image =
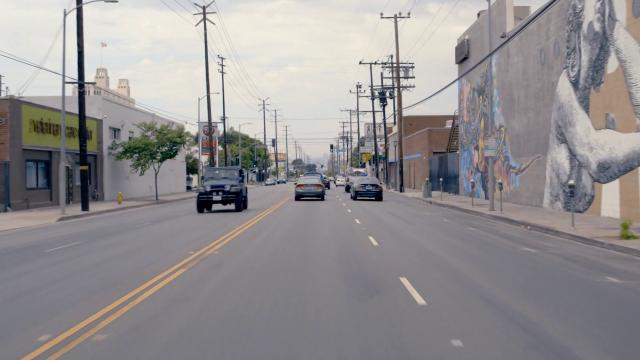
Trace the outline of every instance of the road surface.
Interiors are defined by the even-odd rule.
[[[240,214],[216,206],[217,213],[197,214],[193,200],[122,212],[24,230],[0,233],[0,358],[129,359],[319,359],[637,359],[640,352],[640,259],[592,247],[434,206],[388,192],[384,202],[351,201],[341,188],[328,190],[327,200],[294,202],[291,184],[251,189],[249,210]]]

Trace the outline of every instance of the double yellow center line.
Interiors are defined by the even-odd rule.
[[[107,326],[138,305],[158,291],[179,277],[189,269],[268,216],[284,205],[290,199],[286,198],[261,213],[245,223],[219,238],[155,277],[80,322],[44,344],[22,358],[24,360],[30,360],[35,359],[79,333],[90,325],[94,325],[64,345],[48,357],[48,359],[58,359]]]

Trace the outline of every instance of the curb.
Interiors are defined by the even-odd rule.
[[[55,222],[60,222],[82,218],[111,213],[121,211],[141,208],[150,206],[159,205],[180,201],[189,199],[195,196],[187,196],[168,200],[162,200],[155,202],[153,200],[147,203],[140,204],[118,208],[109,209],[86,213],[80,214],[63,216],[57,219]]]
[[[570,233],[545,226],[520,220],[513,219],[497,215],[489,214],[482,212],[460,207],[454,205],[446,204],[422,198],[414,198],[431,205],[442,207],[489,219],[521,227],[525,227],[529,230],[554,236],[588,245],[629,255],[640,258],[640,250],[619,245]]]

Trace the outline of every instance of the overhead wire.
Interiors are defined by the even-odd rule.
[[[430,100],[440,94],[459,81],[476,69],[491,57],[516,38],[532,24],[545,14],[552,8],[558,4],[561,0],[552,0],[542,6],[543,7],[527,19],[526,19],[513,30],[502,43],[498,44],[495,48],[464,72],[457,77],[428,96],[409,105],[403,107],[403,110],[408,110]]]

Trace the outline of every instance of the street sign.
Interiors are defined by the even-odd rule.
[[[493,157],[497,156],[497,142],[496,138],[490,137],[492,138],[485,138],[484,141],[484,156],[487,157]]]
[[[362,160],[365,162],[367,162],[371,160],[372,158],[372,154],[367,152],[368,153],[362,153]]]

